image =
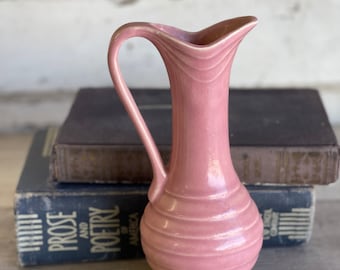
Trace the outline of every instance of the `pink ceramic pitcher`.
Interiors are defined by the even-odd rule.
[[[262,243],[263,224],[257,208],[244,186],[240,182],[233,167],[230,152],[228,129],[228,100],[229,78],[232,62],[238,46],[243,37],[256,25],[257,19],[249,16],[236,18],[224,21],[198,32],[187,32],[166,25],[147,23],[132,23],[124,25],[113,34],[109,48],[108,61],[113,82],[120,97],[136,127],[149,155],[152,165],[154,177],[148,193],[149,203],[146,208],[141,223],[141,235],[143,248],[149,265],[154,269],[174,270],[205,269],[222,270],[234,269],[247,270],[253,267],[257,259]],[[120,46],[126,39],[137,36],[145,38],[152,42],[163,58],[169,77],[172,100],[172,149],[169,167],[165,168],[155,143],[123,78],[118,65],[117,58]]]

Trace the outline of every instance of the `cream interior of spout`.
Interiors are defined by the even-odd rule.
[[[224,21],[216,24],[210,27],[200,31],[196,32],[186,32],[175,28],[163,26],[161,27],[164,31],[173,36],[185,42],[190,43],[194,45],[203,45],[201,46],[208,45],[214,43],[223,38],[236,31],[249,23],[256,21],[256,18],[249,16],[247,17],[240,17]]]
[[[215,42],[219,40],[219,39],[228,35],[239,29],[245,25],[253,21],[253,17],[242,17],[240,18],[233,19],[226,21],[224,21],[194,34],[192,38],[191,43],[199,45],[207,45]]]

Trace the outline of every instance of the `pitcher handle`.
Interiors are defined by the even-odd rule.
[[[153,173],[153,178],[148,193],[149,202],[154,202],[163,191],[163,190],[167,175],[165,169],[161,156],[149,129],[146,124],[134,99],[129,88],[128,88],[120,70],[118,62],[118,56],[119,50],[123,42],[128,39],[134,37],[142,37],[152,42],[152,33],[150,32],[151,28],[147,23],[129,23],[121,27],[113,34],[109,45],[108,54],[108,63],[110,74],[116,90],[124,106],[136,128],[139,135],[145,147],[151,162]]]

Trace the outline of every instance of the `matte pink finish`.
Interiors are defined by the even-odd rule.
[[[232,164],[230,153],[228,131],[228,114],[229,76],[233,58],[241,40],[256,24],[256,17],[241,17],[224,21],[196,33],[187,32],[165,25],[146,23],[131,23],[123,26],[114,33],[109,48],[108,63],[113,82],[120,97],[136,127],[149,154],[153,169],[154,177],[149,192],[149,203],[146,208],[141,223],[142,246],[149,264],[153,269],[181,270],[196,269],[232,270],[239,269],[251,269],[255,263],[262,245],[263,225],[257,208],[236,174]],[[159,152],[145,123],[121,74],[117,60],[119,48],[126,39],[137,36],[143,37],[151,41],[159,51],[165,63],[169,77],[172,97],[173,139],[170,163],[168,169],[164,167]]]

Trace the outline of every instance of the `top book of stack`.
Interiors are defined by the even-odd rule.
[[[234,167],[242,182],[250,184],[264,183],[279,184],[328,184],[337,180],[339,167],[339,148],[319,95],[318,91],[311,89],[231,89],[230,94],[229,120],[231,151]],[[149,182],[152,178],[152,172],[148,157],[132,123],[116,94],[113,88],[80,89],[65,121],[59,130],[53,149],[50,166],[51,174],[54,180],[62,182],[121,182],[142,183]],[[171,148],[171,100],[170,91],[162,89],[134,89],[132,93],[151,132],[158,146],[165,163],[168,162]]]

